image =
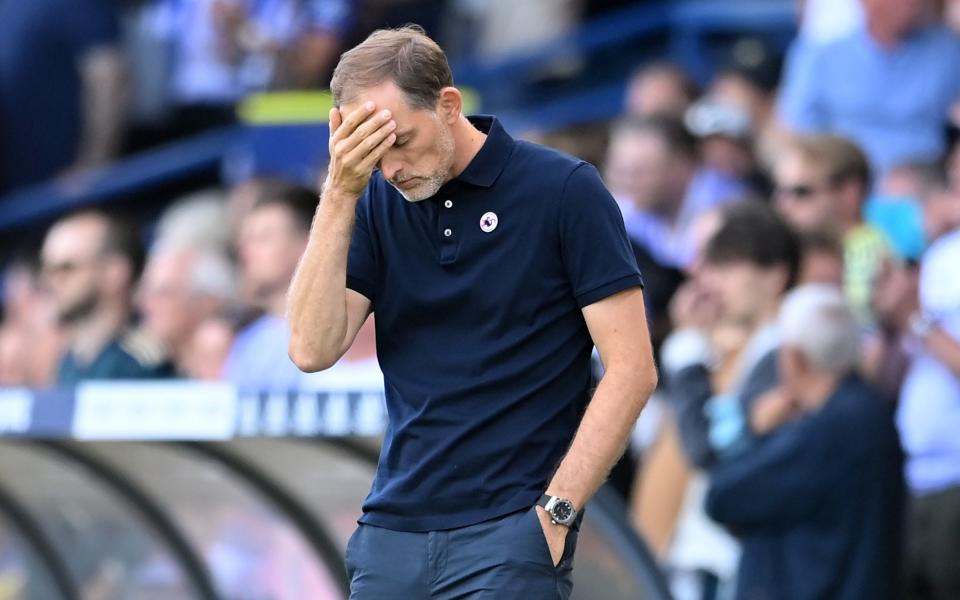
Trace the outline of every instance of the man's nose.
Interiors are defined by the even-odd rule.
[[[389,181],[394,181],[401,170],[402,166],[401,162],[391,157],[389,152],[381,159],[379,167],[384,177]]]

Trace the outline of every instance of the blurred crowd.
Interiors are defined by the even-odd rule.
[[[80,0],[35,0],[0,3],[0,194],[55,178],[63,180],[109,163],[117,158],[209,129],[231,125],[237,121],[237,104],[253,93],[325,88],[340,53],[377,27],[417,22],[444,44],[453,58],[489,59],[523,50],[574,28],[583,18],[634,3],[638,0],[532,0],[522,3],[479,0]]]
[[[960,2],[948,0],[805,0],[799,34],[784,57],[758,39],[738,40],[710,82],[698,86],[678,63],[646,62],[628,80],[622,113],[603,137],[602,173],[621,210],[642,272],[662,384],[637,424],[626,477],[615,479],[630,502],[632,519],[664,565],[677,598],[769,598],[960,598],[960,217]],[[250,391],[382,387],[371,318],[341,362],[325,373],[301,374],[286,355],[285,291],[304,249],[317,200],[316,190],[273,178],[255,178],[178,199],[147,229],[95,208],[66,215],[50,227],[39,254],[8,265],[0,340],[0,385],[69,386],[85,379],[178,377],[230,381]],[[252,89],[321,84],[357,11],[349,1],[179,1],[131,2],[129,23],[175,41],[164,53],[168,90],[165,117],[180,134],[232,118],[232,103]],[[77,71],[57,81],[117,100],[115,58],[106,48],[120,40],[116,14],[96,23],[95,10],[76,22],[42,17],[64,0],[0,3],[0,32],[19,29],[21,37],[0,34],[0,88],[14,82],[20,105],[0,94],[1,111],[51,111],[37,71],[67,67],[35,64],[36,57],[57,61],[27,25],[33,17],[61,30],[55,43],[89,48]],[[85,102],[97,135],[60,124],[88,145],[76,155],[70,142],[2,127],[3,181],[8,187],[102,160],[119,146],[115,113]],[[585,154],[588,141],[527,133]],[[23,148],[26,139],[34,141],[44,164]]]

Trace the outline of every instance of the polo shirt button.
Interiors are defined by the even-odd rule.
[[[453,232],[452,231],[452,230],[448,228],[446,229],[445,229],[443,233],[445,237],[451,237]]]
[[[449,199],[444,202],[444,206],[449,209],[450,208],[452,208],[453,204],[453,202]]]

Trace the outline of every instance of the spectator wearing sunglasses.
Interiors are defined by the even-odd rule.
[[[801,233],[831,231],[843,239],[844,289],[861,325],[868,326],[872,323],[870,308],[871,282],[883,261],[889,254],[889,242],[879,230],[864,222],[862,211],[871,186],[871,171],[866,157],[856,144],[838,136],[817,134],[797,136],[788,143],[774,166],[775,202],[777,208],[788,222]]]

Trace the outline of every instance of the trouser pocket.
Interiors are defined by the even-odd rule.
[[[541,554],[546,563],[556,570],[560,571],[565,569],[572,564],[572,560],[575,552],[578,532],[571,528],[567,529],[564,547],[562,554],[558,563],[554,564],[550,549],[543,526],[541,524],[538,512],[534,506],[525,516],[527,521],[533,528],[533,534],[537,539]]]

